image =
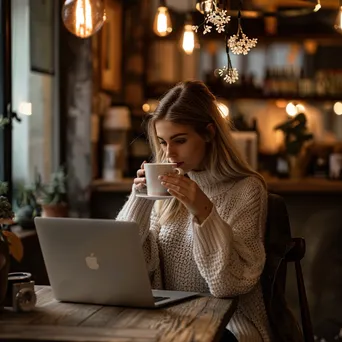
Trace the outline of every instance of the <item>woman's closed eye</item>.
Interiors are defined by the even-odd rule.
[[[173,141],[176,143],[179,144],[184,144],[186,141],[186,139],[178,139]]]
[[[178,144],[183,144],[188,140],[184,139],[176,139],[178,140],[174,140],[171,142]],[[160,145],[162,145],[166,146],[168,144],[164,141],[159,141]]]

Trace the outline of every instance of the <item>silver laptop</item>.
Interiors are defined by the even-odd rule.
[[[35,217],[36,229],[52,290],[56,299],[60,301],[109,305],[154,308],[195,296],[199,293],[174,291],[152,290],[142,249],[137,224],[133,222],[125,222],[110,220],[70,218],[47,218]]]

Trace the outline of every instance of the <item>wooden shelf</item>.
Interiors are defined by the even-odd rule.
[[[318,95],[302,96],[298,94],[290,94],[268,95],[262,94],[260,90],[256,89],[246,89],[242,87],[228,85],[222,84],[212,84],[209,82],[206,84],[216,97],[224,99],[228,101],[232,101],[259,100],[263,101],[274,100],[302,101],[319,102],[326,102],[328,101],[333,102],[342,101],[342,95],[330,95],[320,96]],[[159,99],[166,91],[174,86],[174,84],[168,83],[157,83],[148,85],[146,91],[146,97],[151,98]],[[248,92],[252,93],[249,95],[245,95],[249,93]]]
[[[234,96],[225,99],[235,101],[241,100],[245,101],[246,100],[262,100],[266,101],[271,100],[279,100],[298,101],[302,101],[321,102],[325,102],[332,101],[330,102],[342,101],[342,95],[340,96],[324,96],[326,97],[312,96],[306,97],[294,95],[293,96],[289,95],[280,96],[267,96],[263,95],[259,96],[251,96],[245,97],[241,96]]]
[[[302,193],[309,194],[342,194],[342,181],[331,180],[327,179],[308,178],[298,179],[281,179],[273,177],[266,177],[265,178],[270,192],[281,194],[290,194],[288,193],[298,194]],[[94,180],[91,185],[93,191],[106,192],[126,192],[128,193],[132,190],[133,178],[125,178],[120,181],[116,181]]]
[[[108,192],[130,192],[132,188],[133,182],[133,178],[123,178],[123,179],[115,181],[109,181],[102,179],[93,180],[91,183],[91,187],[93,191]]]
[[[293,179],[282,179],[265,177],[270,192],[281,194],[301,194],[299,193],[308,194],[342,194],[342,181],[334,180],[313,178]]]

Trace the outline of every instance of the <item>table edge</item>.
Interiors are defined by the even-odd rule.
[[[231,300],[232,302],[229,308],[223,317],[223,318],[219,327],[217,330],[213,340],[213,342],[220,342],[220,340],[223,334],[224,330],[229,322],[233,316],[236,310],[238,305],[239,297],[237,296],[238,297],[225,298]]]

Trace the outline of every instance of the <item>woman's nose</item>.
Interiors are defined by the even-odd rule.
[[[175,156],[175,152],[174,148],[173,148],[169,146],[171,145],[167,146],[166,152],[166,156],[167,158],[171,158]]]

